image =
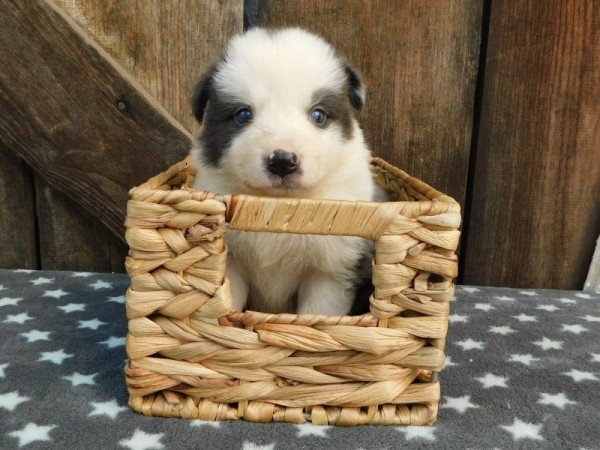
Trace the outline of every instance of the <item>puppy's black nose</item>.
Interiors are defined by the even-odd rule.
[[[270,173],[283,177],[292,173],[298,169],[298,159],[296,154],[279,149],[277,149],[270,154],[267,160],[267,168]]]

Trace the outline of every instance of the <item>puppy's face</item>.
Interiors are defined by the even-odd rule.
[[[261,29],[254,29],[232,40],[223,59],[198,84],[193,100],[194,113],[203,126],[198,142],[203,164],[217,168],[239,189],[247,193],[262,195],[287,195],[309,191],[319,186],[328,175],[352,161],[352,152],[364,152],[363,138],[352,111],[363,106],[365,93],[359,77],[335,55],[331,47],[318,37],[298,29],[269,32]]]

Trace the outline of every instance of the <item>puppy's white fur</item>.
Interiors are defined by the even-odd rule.
[[[207,153],[212,150],[204,147],[200,138],[192,151],[198,174],[195,188],[226,194],[230,193],[340,200],[373,200],[375,188],[369,166],[370,154],[357,121],[350,115],[351,121],[344,131],[342,124],[334,120],[323,129],[308,120],[316,92],[327,91],[345,95],[349,88],[346,66],[325,41],[303,30],[291,29],[272,31],[254,29],[231,40],[224,59],[215,68],[211,82],[215,93],[227,101],[247,105],[252,108],[253,118],[232,140],[220,156],[218,164],[208,163]],[[229,231],[225,238],[229,249],[227,275],[231,282],[234,306],[240,310],[246,307],[260,311],[340,315],[349,313],[353,301],[356,265],[367,249],[367,241],[354,237],[317,236]],[[265,169],[265,159],[276,149],[284,149],[297,155],[300,167],[299,173],[289,176],[285,183]],[[364,91],[361,84],[355,93],[364,102]]]

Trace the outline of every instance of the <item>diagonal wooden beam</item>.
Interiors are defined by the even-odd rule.
[[[116,62],[71,19],[50,1],[28,2],[9,0],[0,9],[0,84],[0,140],[17,155],[27,162],[51,185],[64,193],[83,209],[106,226],[122,240],[127,194],[129,189],[184,157],[188,153],[192,136],[174,119]]]

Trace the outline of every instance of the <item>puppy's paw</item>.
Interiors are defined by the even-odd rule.
[[[229,255],[227,260],[226,275],[230,282],[230,288],[231,290],[233,307],[240,312],[244,310],[247,302],[249,290],[249,285],[244,276],[241,268],[232,255]]]
[[[301,283],[298,292],[298,314],[317,314],[338,316],[339,315],[347,315],[352,307],[353,297],[353,290],[351,285],[347,279],[317,271],[309,274]]]

